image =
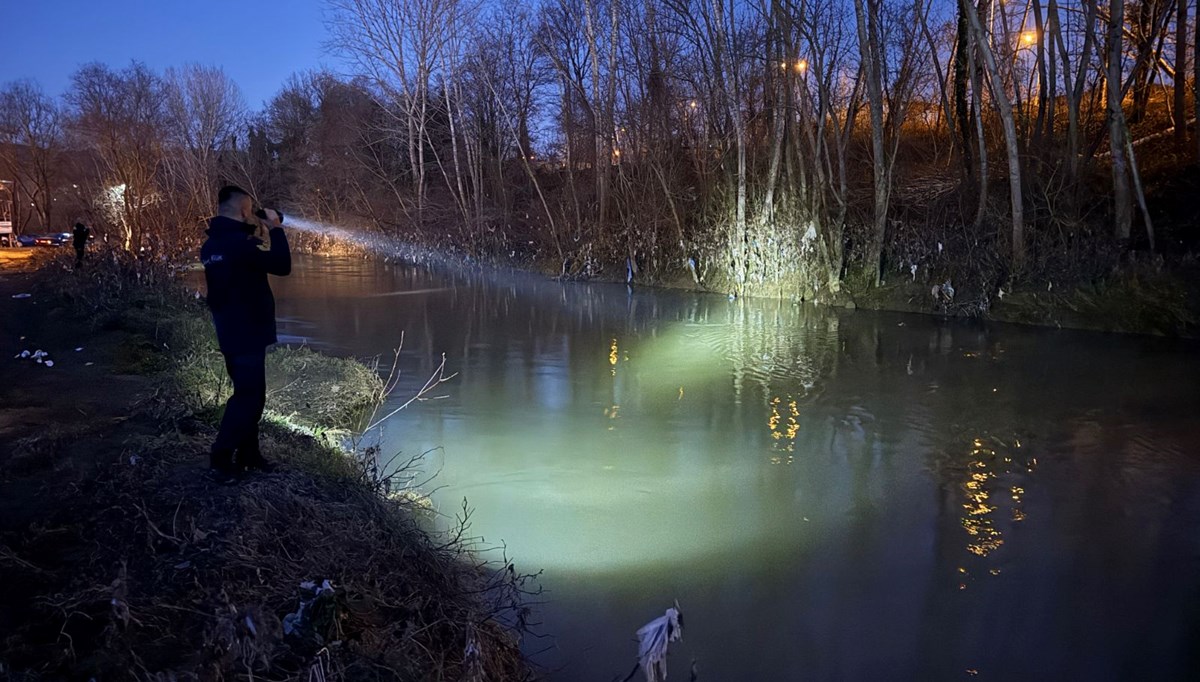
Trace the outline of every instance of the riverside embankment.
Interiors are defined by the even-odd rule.
[[[486,565],[472,553],[468,540],[435,532],[418,495],[389,492],[371,460],[340,448],[341,436],[379,400],[384,384],[373,370],[355,361],[329,358],[304,349],[282,349],[271,354],[269,416],[263,435],[264,454],[279,463],[277,471],[223,487],[206,476],[206,453],[218,407],[225,392],[205,310],[164,271],[100,258],[82,272],[69,272],[56,257],[0,271],[0,442],[0,676],[11,679],[230,678],[237,676],[343,679],[523,679],[531,670],[519,652],[517,633],[501,625],[520,607],[517,579],[502,566]],[[45,352],[42,362],[18,357],[24,350]]]

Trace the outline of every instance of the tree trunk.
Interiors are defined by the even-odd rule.
[[[783,151],[783,143],[786,120],[788,113],[786,93],[790,88],[788,81],[788,69],[782,69],[783,73],[777,76],[772,75],[777,69],[768,68],[768,86],[771,97],[772,131],[769,162],[764,194],[761,222],[765,224],[774,220],[774,208],[775,194]],[[772,33],[776,32],[781,11],[778,3],[773,3],[770,10]],[[785,54],[780,55],[783,63],[787,65],[788,55],[785,47],[775,40],[776,50]],[[769,45],[767,51],[768,55],[773,54]]]
[[[1161,43],[1165,35],[1169,13],[1166,6],[1167,0],[1142,0],[1134,6],[1136,13],[1133,35],[1137,52],[1137,57],[1131,74],[1133,101],[1133,105],[1128,117],[1129,122],[1140,123],[1146,115],[1157,70],[1158,59]]]
[[[1131,234],[1132,210],[1125,145],[1124,146],[1125,123],[1122,99],[1122,53],[1124,0],[1111,0],[1107,36],[1107,78],[1105,83],[1112,169],[1114,232],[1115,239],[1123,243],[1128,242]]]
[[[1057,67],[1057,44],[1053,37],[1059,33],[1056,6],[1055,0],[1049,0],[1046,23],[1047,29],[1047,34],[1040,37],[1047,46],[1047,96],[1049,100],[1047,106],[1046,136],[1048,140],[1055,141],[1055,132],[1058,84]]]
[[[737,37],[736,25],[737,12],[732,2],[727,3],[723,0],[711,0],[712,21],[716,24],[710,28],[714,49],[713,54],[716,80],[720,85],[718,91],[734,130],[736,150],[736,196],[734,232],[730,241],[734,265],[735,290],[739,296],[745,293],[747,281],[747,248],[748,240],[747,219],[747,140],[746,125],[742,112],[739,98],[740,84],[739,63],[734,53],[736,46],[733,42]]]
[[[977,65],[979,50],[973,45],[968,45],[968,63],[970,67],[971,81],[971,96],[978,162],[978,194],[974,226],[977,230],[983,224],[990,195],[989,182],[989,161],[987,144],[982,113],[983,109],[983,100],[982,96],[983,88],[982,69]]]
[[[592,85],[592,100],[590,104],[594,152],[594,175],[596,198],[596,211],[597,233],[603,234],[606,216],[607,198],[607,188],[611,159],[611,155],[605,155],[605,133],[603,129],[600,69],[601,53],[599,49],[597,26],[598,18],[592,0],[585,0],[585,23],[588,48],[591,59]]]
[[[1150,252],[1156,251],[1155,234],[1151,218],[1146,201],[1133,145],[1127,128],[1124,132],[1124,142],[1128,157],[1136,198],[1141,211],[1146,230]]]
[[[472,203],[464,187],[460,157],[456,119],[457,112],[454,101],[462,102],[462,97],[451,98],[450,89],[450,82],[456,80],[452,77],[443,82],[443,89],[450,140],[454,174],[454,183],[447,182],[448,188],[454,194],[456,202],[462,213],[465,226],[476,225],[478,216],[472,216]],[[477,231],[471,230],[468,236],[472,247],[474,248],[477,235]]]
[[[1048,85],[1051,80],[1047,72],[1047,63],[1045,31],[1042,15],[1042,9],[1040,0],[1033,0],[1032,7],[1034,14],[1037,44],[1036,55],[1038,83],[1038,91],[1035,124],[1031,136],[1036,147],[1041,151],[1043,147],[1039,144],[1043,139],[1048,105],[1052,106],[1048,96]]]
[[[417,171],[418,166],[417,151],[419,143],[414,112],[415,108],[410,98],[410,100],[406,106],[407,148],[414,192],[418,191],[419,185]]]
[[[1012,222],[1012,261],[1014,269],[1019,268],[1024,259],[1024,247],[1023,238],[1024,228],[1021,166],[1018,142],[1012,105],[1004,88],[998,66],[979,18],[970,0],[959,0],[965,8],[974,34],[975,41],[983,57],[989,77],[990,90],[1002,121],[1007,148]]]
[[[854,0],[860,54],[865,66],[871,127],[874,192],[874,213],[873,228],[867,254],[866,266],[875,287],[881,283],[882,253],[886,229],[889,188],[888,168],[884,142],[884,118],[880,52],[882,48],[878,39],[877,14],[873,0]]]
[[[604,171],[604,188],[607,194],[610,172],[610,164],[615,148],[614,139],[616,124],[615,112],[617,72],[617,56],[620,32],[618,18],[618,11],[621,0],[609,0],[610,14],[610,44],[608,60],[607,88],[603,105],[604,119],[604,147],[605,161],[603,165]],[[607,223],[607,204],[603,201],[600,206],[600,221],[602,225]],[[633,262],[632,267],[636,269],[636,262],[633,258],[634,254],[629,254]]]
[[[748,241],[747,218],[747,191],[746,136],[744,123],[738,112],[736,125],[737,145],[737,191],[735,220],[736,224],[736,273],[738,294],[744,293],[747,281],[747,251]]]
[[[974,178],[974,166],[971,153],[971,132],[973,125],[971,119],[971,106],[968,102],[967,91],[970,69],[969,25],[963,8],[960,4],[954,56],[954,105],[960,142],[959,143],[963,165],[968,181]]]
[[[1175,139],[1178,146],[1182,151],[1186,146],[1187,131],[1186,90],[1187,57],[1188,39],[1187,23],[1188,17],[1188,0],[1176,0],[1176,6],[1177,12],[1176,23],[1175,62],[1173,82]]]
[[[563,132],[565,148],[566,172],[567,185],[574,216],[575,235],[577,239],[583,227],[582,211],[575,180],[576,168],[577,163],[573,155],[574,143],[572,133],[576,128],[572,96],[573,90],[567,75],[563,73],[561,81],[563,100]]]
[[[1052,0],[1059,52],[1063,61],[1064,88],[1068,107],[1068,169],[1070,184],[1073,188],[1078,180],[1080,169],[1080,157],[1079,130],[1080,108],[1085,90],[1087,74],[1094,42],[1097,7],[1097,0],[1085,0],[1084,39],[1083,49],[1076,67],[1077,73],[1072,78],[1069,60],[1069,53],[1063,39],[1057,13],[1057,4]]]
[[[417,126],[418,135],[417,144],[417,182],[416,195],[418,222],[423,225],[425,220],[424,211],[424,194],[426,185],[425,174],[425,145],[427,137],[426,127],[428,100],[428,89],[426,84],[422,84],[420,91],[420,115]]]
[[[948,82],[943,70],[938,54],[938,47],[928,23],[928,12],[930,4],[926,5],[924,9],[919,8],[920,0],[918,0],[918,12],[922,33],[929,49],[930,59],[934,67],[939,87],[938,92],[943,112],[947,123],[948,133],[952,147],[957,147],[958,134],[954,109],[951,106],[949,94],[947,90]]]
[[[1193,112],[1196,119],[1196,132],[1194,136],[1197,147],[1197,160],[1200,160],[1200,4],[1196,14],[1193,47],[1193,79],[1192,83],[1193,93]]]

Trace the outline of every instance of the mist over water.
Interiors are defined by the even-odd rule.
[[[431,249],[362,228],[355,228],[299,217],[286,216],[284,227],[318,237],[327,237],[341,243],[356,246],[371,254],[381,257],[388,261],[397,260],[456,268],[463,266],[461,259],[449,258]]]
[[[606,682],[627,673],[636,653],[633,632],[679,599],[686,618],[685,638],[671,649],[672,678],[686,679],[693,658],[703,680],[1048,679],[1187,679],[1200,670],[1200,547],[1199,364],[1200,344],[1138,337],[945,322],[931,317],[834,310],[787,303],[465,273],[370,260],[298,257],[291,277],[274,280],[282,333],[337,354],[389,357],[404,332],[401,384],[382,415],[413,395],[445,355],[447,372],[459,374],[439,392],[444,398],[411,405],[388,421],[382,444],[386,452],[430,453],[425,463],[438,508],[451,515],[466,497],[473,509],[472,530],[488,546],[503,546],[521,571],[546,570],[533,618],[550,639],[527,641],[553,679]],[[304,220],[305,230],[330,228]]]
[[[311,220],[301,217],[294,217],[285,215],[284,227],[316,235],[323,235],[366,246],[371,241],[359,232],[347,229],[327,223]]]

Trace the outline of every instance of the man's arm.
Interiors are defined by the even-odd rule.
[[[270,245],[269,251],[263,251],[257,247],[257,239],[251,249],[250,259],[254,267],[273,275],[284,276],[290,274],[291,268],[290,249],[280,221],[282,220],[280,214],[273,210],[267,209],[263,221],[269,227]]]
[[[274,226],[269,229],[270,243],[270,249],[265,252],[256,246],[252,247],[252,261],[256,267],[261,269],[272,275],[283,276],[290,274],[291,268],[291,258],[289,244],[281,226]]]

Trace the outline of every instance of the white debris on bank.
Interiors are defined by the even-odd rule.
[[[939,303],[948,304],[954,301],[955,290],[950,281],[948,280],[942,284],[933,286],[931,290],[932,297]]]
[[[47,367],[53,367],[55,363],[53,360],[49,359],[49,353],[39,349],[32,352],[28,350],[24,350],[14,356],[14,359],[31,359],[40,364],[42,364]]]
[[[284,634],[314,639],[320,644],[324,644],[321,634],[329,623],[318,623],[314,621],[326,620],[332,617],[335,590],[330,581],[325,578],[319,587],[313,580],[300,583],[300,599],[297,611],[287,614],[282,621]]]
[[[677,601],[674,607],[667,609],[664,615],[657,618],[636,631],[639,642],[639,664],[646,676],[647,682],[659,682],[667,679],[667,667],[666,662],[669,644],[682,638],[682,615]]]

